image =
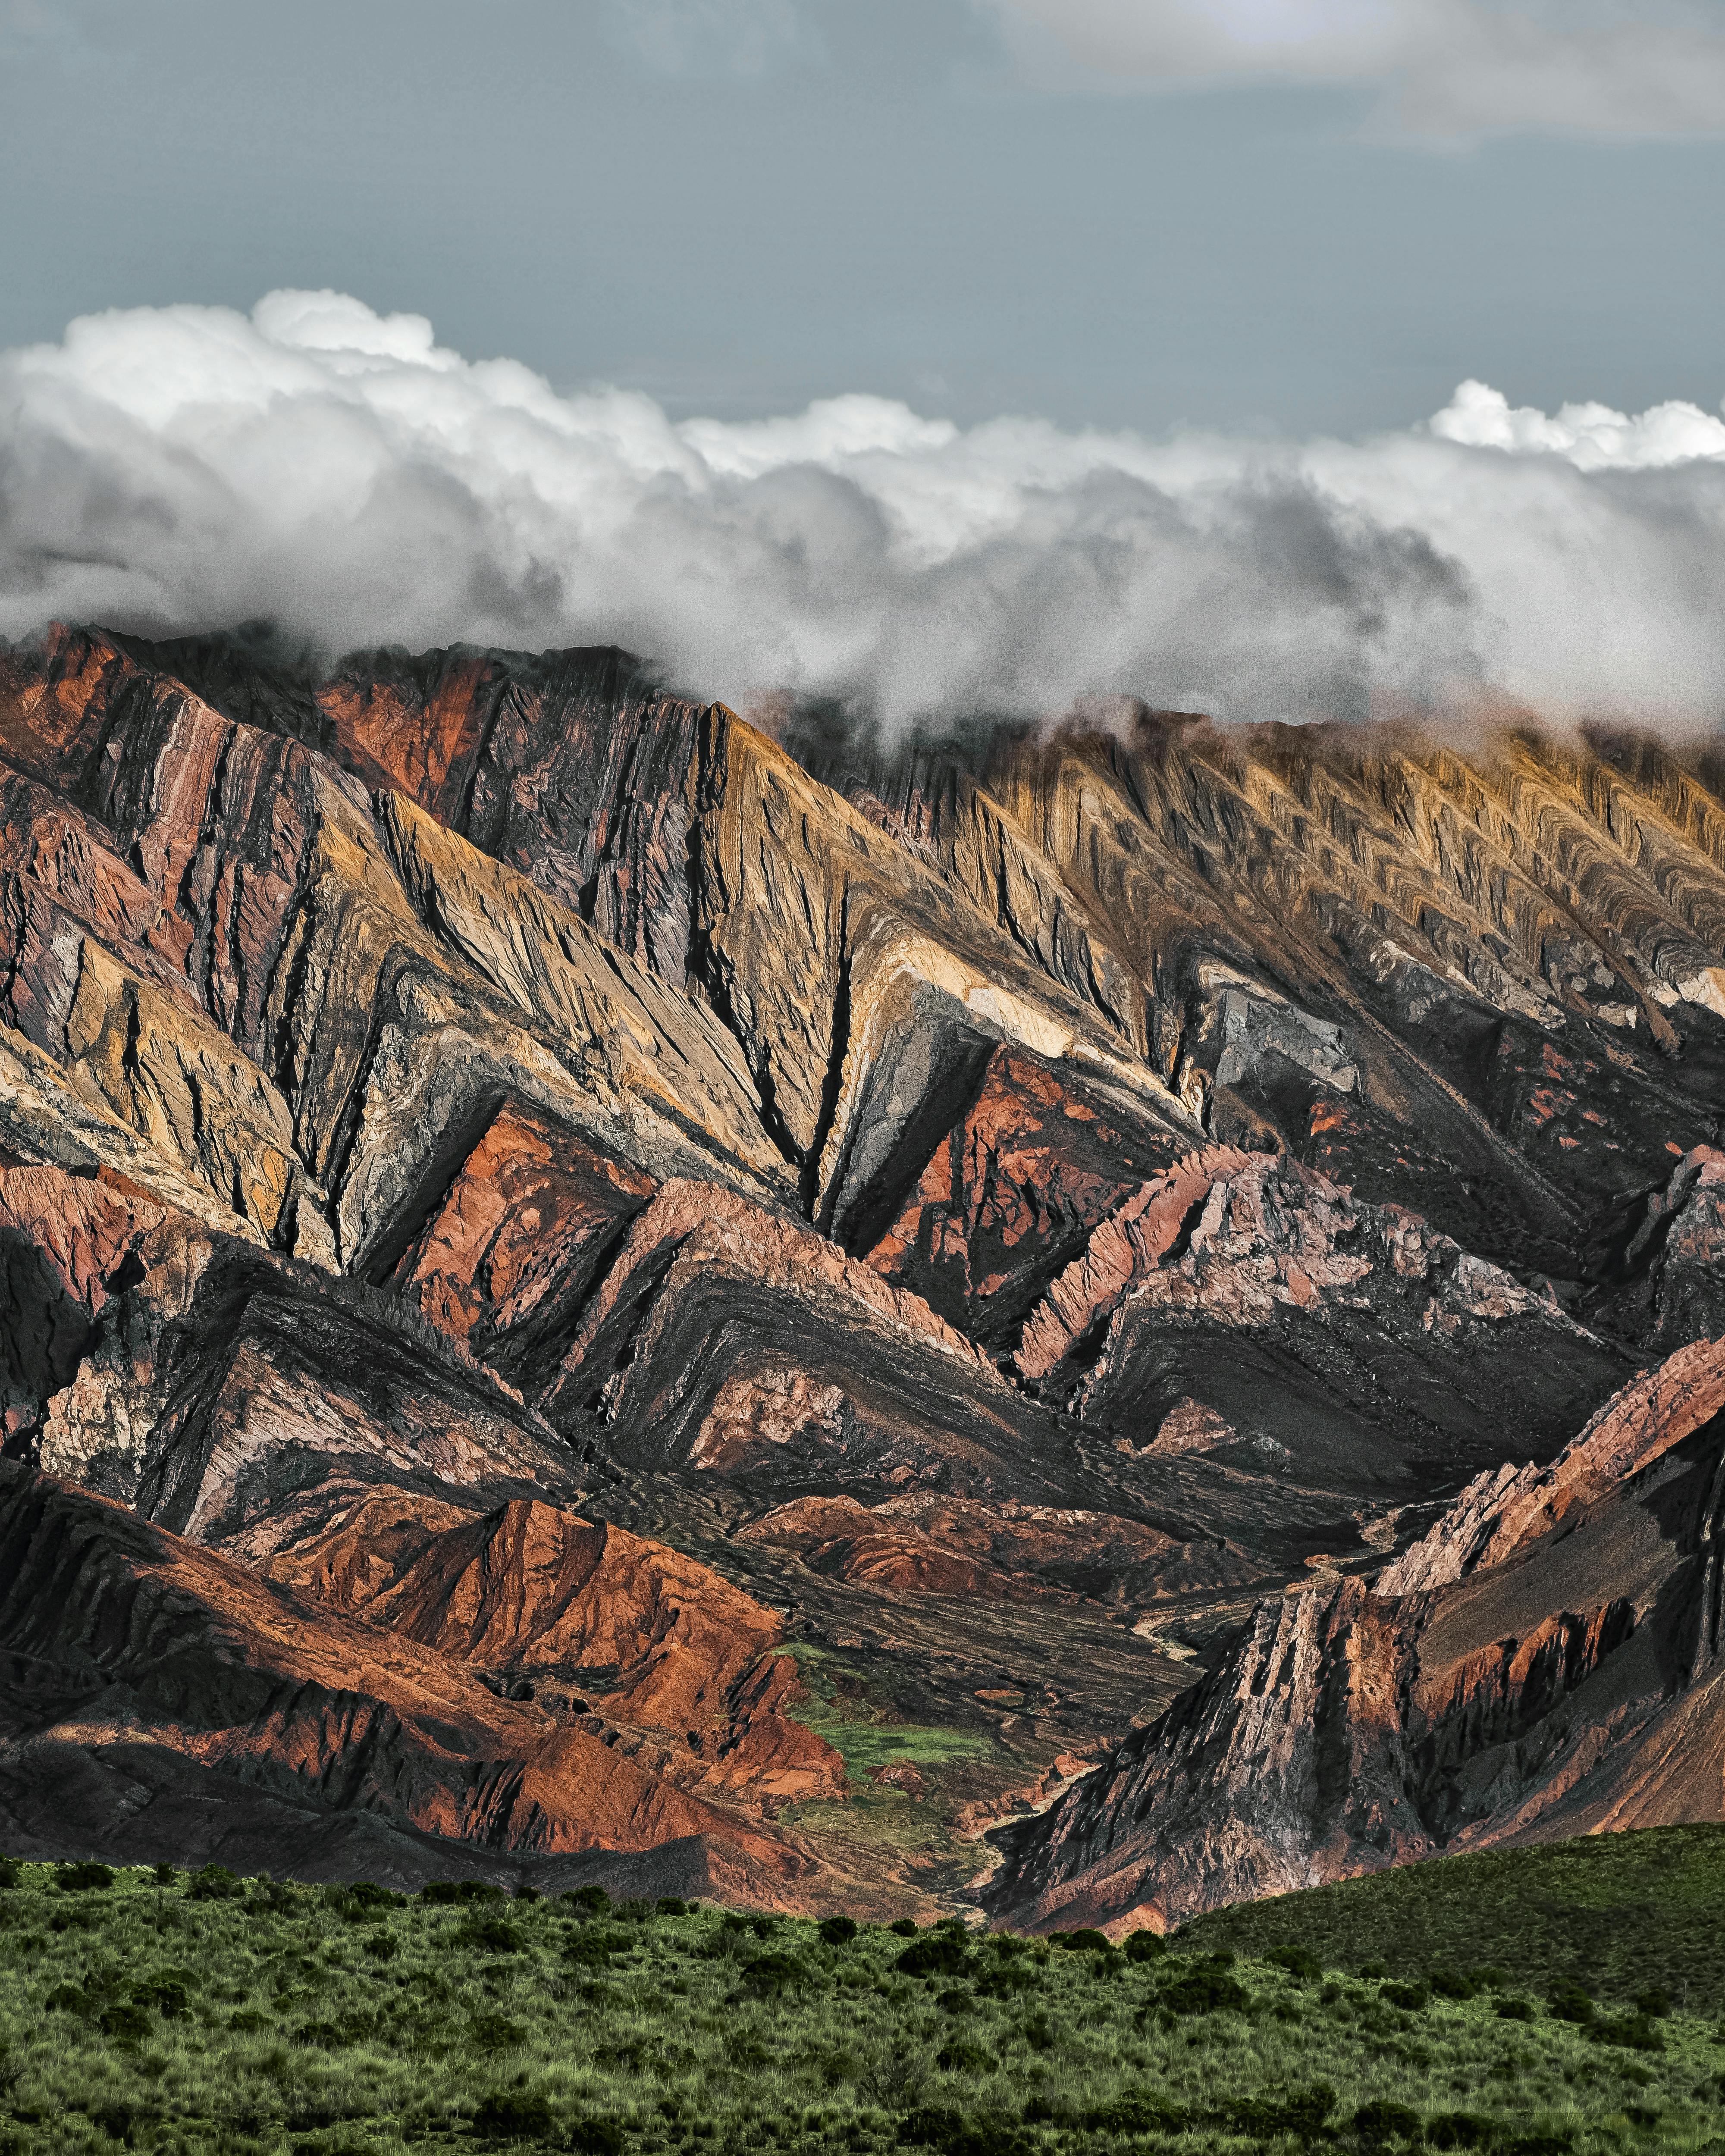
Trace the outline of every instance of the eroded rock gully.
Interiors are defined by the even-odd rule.
[[[70,628],[0,655],[0,1826],[14,1846],[231,1856],[275,1871],[542,1874],[880,1912],[950,1905],[989,1856],[967,1836],[1085,1760],[1106,1761],[1037,1822],[1005,1828],[989,1906],[1039,1923],[1184,1907],[1483,1839],[1719,1810],[1711,1466],[1725,1265],[1716,1102],[1725,1066],[1725,815],[1710,748],[1682,759],[1641,737],[1505,734],[1471,755],[1393,729],[1235,732],[1143,711],[1119,733],[982,732],[887,755],[794,715],[777,741],[613,650],[355,654],[318,680],[243,636],[150,642]],[[897,1725],[944,1731],[944,1764],[891,1765]],[[848,1730],[878,1768],[847,1772]]]

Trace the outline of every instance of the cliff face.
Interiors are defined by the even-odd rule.
[[[88,1529],[115,1578],[177,1577],[262,1686],[256,1710],[150,1706],[162,1816],[191,1817],[190,1761],[252,1834],[264,1798],[302,1863],[383,1843],[406,1867],[588,1845],[622,1863],[673,1843],[754,1891],[926,1907],[966,1875],[958,1829],[1035,1788],[1055,1758],[1135,1745],[1163,1707],[1211,1732],[1157,1789],[1237,1744],[1215,1686],[1250,1656],[1258,1752],[1291,1791],[1342,1695],[1376,1702],[1335,1738],[1363,1825],[1326,1825],[1326,1845],[1418,1851],[1476,1815],[1390,1763],[1430,1599],[1475,1591],[1522,1507],[1549,1540],[1629,1471],[1550,1464],[1620,1387],[1725,1323],[1717,1096],[1725,1063],[1725,815],[1708,761],[1618,735],[1565,747],[1508,733],[1471,755],[1393,732],[1218,733],[1199,721],[1141,712],[1121,734],[988,735],[886,756],[795,721],[777,741],[614,651],[357,654],[316,680],[219,636],[163,644],[74,629],[0,655],[0,1417],[38,1599]],[[938,1845],[857,1876],[856,1784],[824,1738],[847,1720],[946,1728],[956,1764],[924,1784]],[[121,1851],[142,1831],[69,1720],[18,1697],[3,1712],[83,1791],[82,1840]],[[418,1729],[376,1774],[321,1708],[315,1743],[269,1702],[342,1663],[354,1730]],[[508,1804],[438,1760],[417,1686],[465,1702],[461,1745],[516,1781]],[[269,1659],[264,1593],[291,1599],[301,1676]],[[23,1835],[53,1819],[16,1774],[0,1797]],[[78,1682],[136,1685],[116,1635]],[[1623,1645],[1604,1618],[1561,1656],[1610,1659]],[[1257,1879],[1249,1822],[1214,1877]],[[220,1693],[224,1644],[185,1656]],[[1362,1599],[1387,1561],[1410,1584]],[[1675,1428],[1670,1378],[1645,1414]]]

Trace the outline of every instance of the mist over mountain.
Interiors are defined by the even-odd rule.
[[[469,360],[437,345],[430,323],[331,292],[275,292],[245,316],[223,308],[133,309],[79,319],[61,340],[0,357],[0,634],[28,638],[54,619],[95,620],[160,638],[264,619],[328,661],[358,648],[614,644],[652,655],[669,685],[751,710],[778,695],[833,701],[886,732],[975,716],[1045,721],[1111,696],[1239,721],[1529,712],[1550,723],[1618,719],[1693,737],[1724,718],[1725,606],[1716,569],[1725,528],[1725,422],[1681,402],[1632,416],[1584,403],[1545,415],[1468,381],[1429,423],[1358,442],[1069,433],[1024,416],[962,429],[875,397],[839,396],[765,423],[674,422],[647,397],[598,388],[564,395],[509,359]]]

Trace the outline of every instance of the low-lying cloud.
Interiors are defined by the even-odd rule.
[[[19,639],[60,618],[169,634],[263,618],[329,654],[368,644],[620,643],[659,660],[678,685],[744,706],[780,691],[834,698],[889,727],[978,714],[1041,719],[1116,693],[1240,721],[1524,706],[1553,721],[1620,716],[1691,732],[1725,723],[1725,422],[1683,403],[1630,417],[1591,403],[1533,413],[1470,382],[1429,424],[1364,440],[1276,444],[1190,434],[1161,442],[1007,418],[965,430],[872,396],[839,397],[766,423],[672,422],[650,398],[609,389],[565,397],[511,361],[469,362],[435,344],[430,324],[331,293],[275,292],[251,314],[189,306],[110,313],[76,321],[61,341],[0,354],[0,634]]]
[[[1165,91],[1247,83],[1359,85],[1377,92],[1375,120],[1382,132],[1441,141],[1527,133],[1630,139],[1715,136],[1725,131],[1725,14],[1716,0],[974,0],[1016,38],[1029,72],[1045,79],[1049,53],[1064,54],[1076,69],[1072,83]]]

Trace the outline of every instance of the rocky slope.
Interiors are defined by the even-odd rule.
[[[915,1907],[953,1894],[980,1860],[964,1833],[1173,1712],[1203,1715],[1275,1613],[1322,1665],[1414,1651],[1334,1644],[1473,1584],[1473,1574],[1360,1599],[1449,1507],[1555,1502],[1531,1481],[1626,1382],[1725,1323],[1716,1100],[1725,1062],[1725,810],[1707,748],[1683,761],[1640,737],[1507,732],[1469,754],[1395,730],[1218,732],[1199,720],[1139,711],[1115,732],[989,732],[886,753],[804,711],[776,740],[616,652],[357,654],[319,680],[242,637],[162,644],[70,628],[0,656],[0,1408],[10,1469],[0,1508],[32,1551],[29,1597],[8,1599],[0,1705],[20,1768],[0,1791],[18,1835],[49,1831],[49,1787],[79,1788],[80,1842],[121,1852],[203,1805],[276,1825],[301,1866],[363,1847],[374,1865],[653,1862],[766,1895]],[[96,1599],[173,1578],[189,1615],[184,1693],[158,1700],[121,1635],[28,1646],[102,1544]],[[459,1697],[467,1752],[519,1786],[495,1802],[410,1734],[374,1773],[365,1730],[429,1726]],[[153,1798],[130,1799],[112,1763],[107,1692],[137,1694]],[[341,1666],[351,1707],[302,1741],[269,1702]],[[261,1672],[256,1713],[228,1710],[223,1656]],[[1019,1907],[1065,1891],[1026,1854]],[[29,1655],[77,1673],[39,1697]],[[1394,1849],[1456,1832],[1442,1807]],[[293,1609],[292,1666],[271,1627]]]
[[[1553,1464],[1483,1472],[1424,1537],[1371,1579],[1336,1577],[1259,1604],[1222,1666],[1038,1820],[998,1833],[1005,1861],[987,1891],[991,1909],[1034,1924],[1149,1922],[1160,1929],[1209,1907],[1446,1851],[1725,1815],[1725,1719],[1718,1548],[1725,1508],[1725,1342],[1689,1345],[1615,1395]]]

